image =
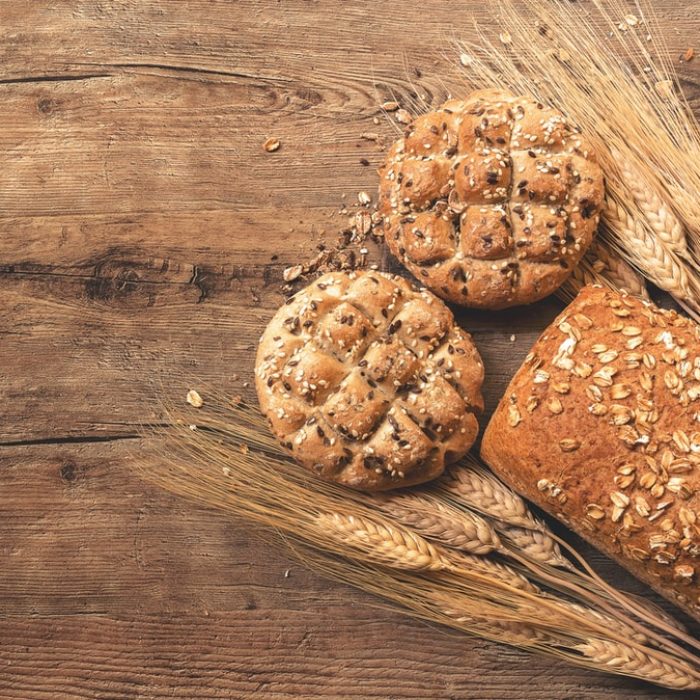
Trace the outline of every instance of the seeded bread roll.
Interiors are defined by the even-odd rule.
[[[564,282],[592,242],[604,193],[603,177],[591,145],[561,113],[528,97],[517,97],[502,90],[481,90],[462,101],[452,99],[433,112],[417,117],[407,128],[405,135],[392,146],[381,174],[379,208],[384,220],[385,240],[392,253],[426,286],[444,299],[466,306],[494,309],[533,302],[553,292]]]
[[[514,488],[559,519],[694,617],[700,619],[700,497],[697,492],[700,482],[700,327],[673,312],[659,310],[653,304],[597,287],[586,287],[538,340],[508,388],[485,432],[480,454],[493,470]]]
[[[270,421],[273,432],[299,462],[326,479],[358,489],[376,491],[417,484],[439,476],[447,464],[461,458],[471,447],[479,430],[475,414],[484,409],[482,397],[483,365],[470,336],[456,325],[452,314],[444,303],[427,291],[418,291],[400,277],[374,272],[342,273],[329,273],[295,295],[272,319],[260,341],[256,365],[256,385],[261,408]]]

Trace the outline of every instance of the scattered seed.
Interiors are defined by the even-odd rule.
[[[399,103],[395,101],[387,101],[382,104],[382,108],[386,111],[389,112],[393,112],[398,110],[399,108]]]
[[[196,390],[190,389],[187,394],[186,399],[189,404],[196,408],[200,408],[203,406],[204,402],[199,393]]]
[[[403,124],[409,124],[412,122],[412,118],[410,114],[404,109],[399,109],[396,113],[396,120]]]
[[[270,137],[263,143],[263,147],[265,151],[269,152],[273,152],[277,151],[280,147],[281,143],[279,139],[275,137]]]

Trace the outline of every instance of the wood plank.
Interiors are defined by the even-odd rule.
[[[280,545],[263,545],[247,524],[152,490],[125,467],[135,446],[124,440],[95,444],[71,444],[5,448],[0,454],[0,520],[3,524],[0,576],[0,687],[2,698],[101,697],[240,697],[371,698],[502,698],[527,684],[530,698],[574,697],[599,698],[612,691],[620,698],[672,697],[643,684],[602,676],[412,621],[383,607],[372,597],[339,584],[324,581],[297,564]],[[611,563],[593,555],[591,561],[636,590],[642,587]],[[549,681],[540,686],[536,679],[546,673]]]

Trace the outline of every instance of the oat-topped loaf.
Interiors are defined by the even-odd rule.
[[[473,93],[466,101],[450,100],[437,110],[416,118],[390,150],[380,176],[380,209],[384,222],[385,239],[392,253],[426,286],[441,297],[461,305],[494,309],[533,302],[551,293],[563,283],[589,246],[596,230],[604,191],[603,176],[589,142],[558,112],[528,97],[516,97],[504,91],[486,90]]]
[[[660,310],[651,304],[601,288],[587,287],[541,336],[512,381],[486,431],[481,454],[494,471],[524,495],[537,503],[695,617],[700,617],[700,397],[700,328],[674,312]]]
[[[276,313],[261,338],[256,365],[256,386],[262,411],[267,415],[274,433],[298,461],[326,479],[364,490],[382,490],[424,482],[440,475],[446,463],[456,461],[468,451],[477,436],[478,424],[474,413],[482,410],[483,365],[470,336],[456,325],[449,309],[431,293],[414,289],[405,279],[376,272],[348,273],[329,273],[298,293]]]

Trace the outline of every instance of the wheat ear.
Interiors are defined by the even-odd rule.
[[[483,514],[513,526],[529,529],[541,529],[543,525],[536,520],[520,497],[484,470],[472,459],[468,458],[469,466],[450,468],[437,483],[437,489],[448,496]]]
[[[642,298],[649,299],[643,277],[630,265],[599,241],[595,241],[579,264],[575,266],[570,276],[556,293],[565,301],[571,301],[585,285],[598,284],[619,291],[624,291]]]
[[[536,562],[562,568],[572,569],[571,562],[563,556],[558,544],[545,532],[517,527],[507,526],[499,529],[504,538],[514,546],[516,550]]]
[[[632,217],[624,206],[609,195],[606,200],[603,215],[603,219],[612,237],[611,243],[634,264],[645,272],[648,278],[658,286],[678,298],[692,303],[693,295],[686,269],[671,249],[647,230],[643,224]]]
[[[562,605],[565,605],[578,612],[585,617],[599,621],[610,626],[617,627],[632,639],[641,644],[649,644],[649,639],[647,635],[632,628],[625,624],[620,617],[615,618],[592,607],[569,601],[558,599]]]
[[[630,161],[626,159],[617,151],[613,151],[613,155],[619,165],[624,183],[629,189],[652,230],[670,250],[683,257],[688,257],[689,255],[684,227],[668,205],[661,198],[653,185],[647,181],[643,177]]]
[[[493,559],[470,555],[465,553],[460,552],[458,553],[445,553],[453,564],[465,569],[474,571],[480,574],[487,575],[505,583],[515,589],[535,594],[541,593],[540,589],[526,577],[511,567]]]
[[[373,499],[378,508],[396,519],[402,524],[415,530],[422,536],[450,547],[479,555],[484,555],[501,549],[502,545],[494,528],[483,518],[477,514],[459,509],[432,495],[413,493],[396,493],[386,496],[378,496]]]
[[[599,240],[595,240],[589,250],[591,269],[605,279],[618,290],[627,292],[636,296],[648,299],[648,294],[643,276],[639,273],[620,256],[616,254],[606,245]]]
[[[372,562],[405,570],[420,571],[445,569],[449,564],[427,540],[399,525],[376,521],[365,517],[335,513],[322,513],[316,516],[315,521],[320,530],[329,534],[335,539],[359,551]]]
[[[653,658],[636,647],[630,647],[614,641],[591,638],[586,643],[575,645],[573,648],[587,658],[611,671],[639,678],[679,689],[700,689],[700,683],[697,679],[697,672],[688,664],[681,660],[676,659],[672,665],[658,658]]]

